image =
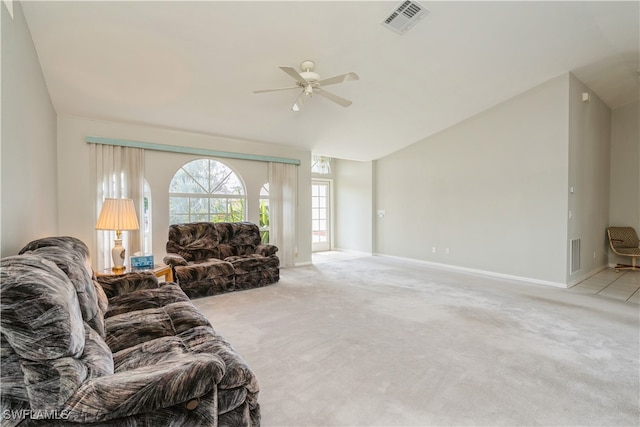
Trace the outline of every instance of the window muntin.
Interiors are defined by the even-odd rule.
[[[174,174],[169,187],[169,202],[170,224],[205,221],[206,222],[236,222],[245,220],[245,208],[246,204],[245,187],[238,175],[227,166],[219,161],[208,159],[198,159],[185,164]]]

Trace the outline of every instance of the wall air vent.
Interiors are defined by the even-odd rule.
[[[425,7],[416,2],[408,0],[404,2],[393,11],[381,24],[391,30],[399,34],[403,34],[409,30],[413,25],[427,15],[429,12]]]
[[[579,271],[580,269],[581,239],[572,239],[570,242],[570,274],[573,274]]]

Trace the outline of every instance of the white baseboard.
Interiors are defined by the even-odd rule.
[[[568,288],[567,284],[556,282],[537,279],[521,276],[512,275],[495,272],[452,265],[416,259],[379,254],[374,254],[377,256],[417,263],[430,266],[436,268],[447,270],[457,271],[475,274],[506,279],[529,283],[544,285],[562,288]]]
[[[358,251],[340,248],[334,248],[333,250],[350,254],[362,256],[372,256],[375,255],[371,252],[362,251]]]
[[[294,267],[305,266],[309,265],[313,265],[312,261],[306,261],[302,262],[298,262],[294,264]],[[283,268],[287,268],[285,267],[280,267]]]

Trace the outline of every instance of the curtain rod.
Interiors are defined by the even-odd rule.
[[[138,141],[125,140],[91,136],[86,136],[86,143],[110,145],[135,148],[158,151],[186,154],[202,155],[216,157],[267,162],[282,163],[300,165],[301,161],[296,159],[259,155],[221,151],[215,150],[161,144]]]

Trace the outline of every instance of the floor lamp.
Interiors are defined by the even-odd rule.
[[[125,249],[122,245],[121,232],[124,230],[138,230],[139,226],[134,205],[132,199],[120,199],[109,198],[105,199],[95,227],[98,230],[116,230],[116,236],[112,250],[112,257],[113,263],[112,272],[117,273],[124,272]]]

